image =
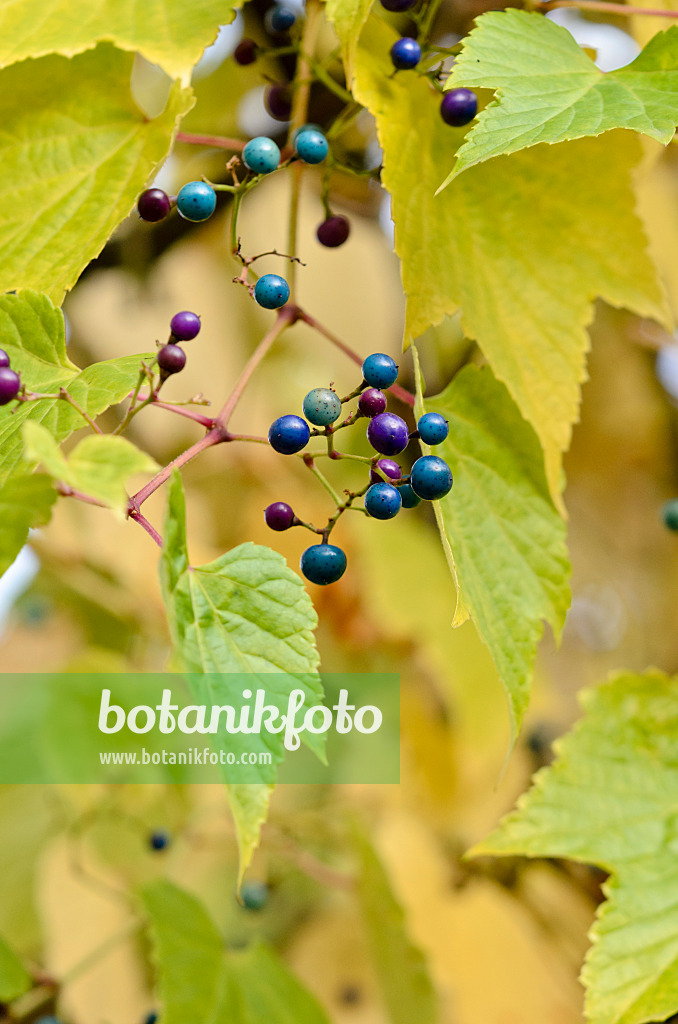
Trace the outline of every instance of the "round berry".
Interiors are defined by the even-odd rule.
[[[358,401],[358,409],[363,415],[371,418],[384,412],[387,404],[386,397],[382,391],[376,388],[369,388],[362,392]]]
[[[292,109],[292,94],[289,85],[280,83],[269,86],[265,94],[264,101],[265,107],[271,117],[278,121],[284,122],[289,121]]]
[[[170,329],[173,337],[179,341],[188,341],[194,339],[200,331],[201,327],[201,321],[198,315],[189,311],[182,311],[175,314],[170,321]]]
[[[5,405],[14,399],[20,391],[21,383],[19,375],[7,366],[0,368],[0,405]]]
[[[329,217],[318,226],[316,232],[317,239],[323,246],[332,248],[340,246],[345,243],[349,236],[350,232],[350,224],[349,219],[341,215],[334,215]]]
[[[422,442],[427,445],[436,445],[441,443],[447,438],[449,431],[449,425],[447,420],[441,415],[437,413],[426,413],[417,421],[417,429]]]
[[[662,508],[662,518],[665,526],[672,531],[678,531],[678,499],[672,499],[664,504]]]
[[[263,136],[258,136],[249,141],[243,149],[243,161],[248,168],[258,174],[269,174],[278,167],[281,155],[278,145],[270,138]]]
[[[52,1015],[42,1016],[35,1021],[35,1024],[61,1024],[61,1021],[56,1017]]]
[[[406,448],[409,440],[409,433],[406,422],[394,413],[385,412],[376,416],[370,421],[367,432],[367,438],[372,447],[381,454],[390,456],[399,454]]]
[[[441,102],[440,111],[442,119],[446,124],[457,127],[466,125],[476,116],[478,105],[477,97],[474,92],[466,88],[456,88],[445,93]]]
[[[241,892],[241,899],[243,907],[248,910],[255,911],[262,910],[268,902],[269,894],[268,886],[262,882],[251,882],[243,885]]]
[[[158,366],[167,376],[182,371],[186,363],[186,354],[180,346],[175,344],[170,343],[163,346],[159,351],[157,357]]]
[[[400,480],[402,475],[402,470],[398,463],[391,459],[387,458],[382,458],[377,461],[376,466],[388,477],[394,481]],[[373,483],[383,482],[383,476],[378,474],[373,467],[370,471],[370,481]]]
[[[264,514],[266,523],[268,527],[275,531],[280,532],[287,530],[293,525],[295,518],[294,512],[290,505],[284,502],[275,502],[266,507]]]
[[[398,374],[398,366],[390,356],[382,353],[374,353],[366,358],[362,365],[363,378],[370,387],[382,389],[390,387],[396,381]]]
[[[293,145],[295,144],[297,139],[298,135],[305,131],[317,131],[321,132],[322,130],[321,126],[316,123],[309,122],[294,130],[291,137],[291,141]]]
[[[338,581],[343,575],[347,566],[346,556],[342,548],[327,543],[313,545],[304,551],[301,557],[300,566],[302,573],[309,581],[318,585],[327,585]]]
[[[145,221],[150,222],[157,222],[162,220],[167,217],[171,209],[171,202],[168,195],[162,190],[158,188],[150,188],[141,193],[137,201],[137,210],[140,218]]]
[[[296,15],[295,11],[288,7],[278,5],[269,11],[266,17],[266,24],[272,33],[285,33],[296,23]]]
[[[10,360],[9,356],[6,351],[0,349],[0,368],[8,367],[10,364]]]
[[[313,424],[317,426],[326,426],[335,422],[341,414],[341,402],[338,396],[334,391],[324,388],[315,388],[306,395],[303,401],[303,414]]]
[[[201,181],[193,181],[184,185],[180,190],[177,196],[177,208],[181,216],[185,219],[192,222],[201,222],[207,220],[212,214],[216,207],[216,194],[211,185]]]
[[[295,414],[288,414],[276,419],[269,429],[268,440],[274,450],[282,454],[294,454],[302,450],[310,440],[310,429],[305,420]]]
[[[171,841],[169,833],[163,830],[156,830],[150,834],[148,841],[151,849],[157,852],[165,850],[169,845]]]
[[[414,491],[419,497],[429,500],[436,500],[442,498],[451,490],[453,483],[452,473],[447,463],[442,459],[436,456],[423,456],[416,460],[412,468],[410,479],[410,483]]]
[[[254,297],[258,304],[267,309],[276,309],[285,305],[289,298],[290,294],[289,286],[283,277],[273,274],[264,274],[256,283],[254,290]]]
[[[159,1018],[157,1012],[151,1011],[146,1017],[143,1024],[157,1024]]]
[[[371,485],[365,494],[364,506],[371,517],[381,520],[387,520],[396,516],[401,509],[402,501],[400,493],[397,488],[386,482],[381,481]]]
[[[421,58],[421,48],[418,42],[414,38],[408,37],[402,37],[394,43],[390,50],[390,54],[393,65],[398,70],[404,70],[413,69],[418,63]]]
[[[421,503],[421,499],[414,491],[409,483],[404,483],[398,487],[402,501],[402,507],[406,509],[410,509],[415,507]]]
[[[233,53],[233,57],[236,63],[242,66],[249,65],[256,61],[258,48],[256,42],[250,38],[243,38],[236,47]]]
[[[417,0],[381,0],[382,6],[388,11],[396,13],[401,13],[410,9]]]
[[[295,142],[295,148],[298,155],[305,163],[313,165],[321,163],[327,157],[329,150],[329,145],[326,138],[322,132],[311,129],[307,129],[297,134]]]

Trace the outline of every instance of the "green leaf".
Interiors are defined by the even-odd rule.
[[[60,388],[66,388],[75,401],[93,418],[124,399],[138,379],[141,362],[148,354],[127,356],[97,363],[81,371],[66,355],[63,315],[46,296],[27,290],[17,294],[0,296],[0,346],[7,351],[13,368],[20,373],[23,384],[32,392],[58,394]],[[59,443],[86,424],[81,414],[63,399],[49,398],[23,403],[14,410],[8,405],[0,409],[0,485],[22,461],[23,444],[22,431],[24,424],[30,420],[42,423]]]
[[[372,5],[372,0],[326,0],[326,13],[328,18],[332,23],[341,43],[347,84],[349,88],[353,80],[355,61],[359,37]]]
[[[196,898],[167,880],[160,879],[145,886],[139,894],[149,921],[154,957],[158,974],[162,1018],[165,1024],[205,1024],[211,1017],[217,1001],[223,962],[223,946],[221,936],[203,904]]]
[[[517,809],[505,818],[495,833],[471,851],[473,855],[492,854],[567,858],[600,867],[613,876],[604,886],[606,898],[591,932],[592,943],[582,975],[587,990],[586,1015],[591,1024],[637,1024],[664,1019],[678,1008],[678,875],[676,871],[676,845],[678,841],[678,678],[651,671],[643,675],[621,674],[582,695],[584,717],[558,746],[556,763],[536,774],[532,789],[520,799]]]
[[[32,980],[21,961],[0,936],[0,1001],[9,1002],[22,995],[32,987]]]
[[[30,528],[46,525],[49,521],[53,504],[57,496],[51,480],[45,475],[26,475],[21,474],[12,477],[0,490],[0,576],[6,571],[15,559],[26,542]]]
[[[0,72],[0,149],[5,197],[4,213],[0,227],[0,291],[30,287],[46,292],[58,305],[89,262],[98,255],[114,229],[128,215],[138,195],[168,151],[178,119],[191,107],[192,93],[174,83],[164,113],[151,120],[134,104],[129,85],[134,57],[105,44],[74,58],[48,56],[14,65]]]
[[[391,1024],[436,1024],[438,1017],[437,997],[430,978],[424,956],[411,942],[406,933],[403,911],[393,895],[385,870],[366,838],[359,836],[358,843],[361,865],[358,887],[358,895],[376,970],[388,1011]]]
[[[123,50],[140,52],[150,61],[159,65],[172,77],[185,77],[201,55],[204,48],[215,40],[218,25],[231,23],[238,3],[233,0],[137,0],[101,0],[97,4],[87,0],[58,0],[47,5],[39,0],[23,0],[18,4],[12,0],[0,0],[0,67],[32,57],[55,53],[72,56],[102,41],[110,41]]]
[[[160,467],[153,459],[124,438],[110,435],[91,435],[79,442],[66,459],[50,431],[39,423],[29,420],[24,426],[25,459],[41,463],[54,479],[107,505],[122,512],[125,508],[128,500],[125,484],[129,477],[137,473],[153,472]]]
[[[384,154],[383,181],[392,195],[396,250],[401,259],[404,290],[407,296],[406,342],[461,308],[464,332],[478,342],[498,378],[505,382],[525,418],[533,425],[545,450],[550,492],[558,497],[561,487],[561,454],[569,446],[572,424],[577,421],[588,341],[585,327],[592,319],[595,296],[669,325],[670,317],[651,261],[641,223],[635,214],[631,175],[640,157],[640,141],[627,131],[528,151],[471,169],[436,197],[442,168],[451,165],[463,133],[444,124],[439,113],[439,96],[420,75],[390,74],[388,52],[395,36],[385,24],[372,18],[361,35],[357,65],[357,98],[374,113]],[[572,202],[573,181],[576,185],[576,203]]]
[[[570,571],[565,527],[550,497],[540,445],[532,428],[522,418],[506,387],[495,379],[488,366],[480,370],[470,366],[463,369],[441,395],[425,399],[425,410],[442,413],[450,422],[449,438],[434,450],[449,463],[455,481],[451,492],[438,504],[441,531],[451,547],[461,599],[491,652],[507,694],[513,742],[529,700],[532,670],[545,618],[558,636],[570,603],[569,582]]]
[[[600,134],[615,128],[630,128],[668,145],[678,122],[678,28],[674,26],[655,35],[640,55],[628,66],[603,74],[565,28],[536,13],[508,10],[484,13],[471,31],[446,83],[446,89],[461,87],[496,89],[498,98],[484,110],[459,151],[455,166],[442,187],[467,168],[498,155],[513,153],[539,143],[556,143]]]

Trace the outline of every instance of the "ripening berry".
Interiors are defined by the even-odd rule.
[[[426,413],[417,421],[417,430],[421,439],[424,444],[433,446],[441,443],[447,438],[449,431],[449,425],[447,420],[441,415],[437,413]]]
[[[242,66],[246,66],[255,62],[257,58],[257,52],[258,48],[256,42],[250,38],[243,38],[236,47],[233,53],[233,57],[236,63]]]
[[[358,402],[358,409],[363,415],[371,418],[385,411],[387,403],[385,394],[380,390],[375,388],[368,388],[361,393]]]
[[[350,224],[349,219],[341,215],[334,215],[329,217],[319,225],[316,230],[316,235],[319,242],[326,247],[338,247],[345,243],[349,236],[350,232]]]
[[[171,841],[171,838],[168,832],[164,830],[156,830],[151,833],[148,839],[149,847],[155,852],[159,852],[165,850],[169,845]]]
[[[306,419],[316,426],[327,426],[335,422],[341,414],[341,402],[338,396],[334,391],[324,388],[315,388],[306,395],[303,401],[303,412]]]
[[[477,115],[478,103],[476,93],[466,88],[456,88],[445,93],[441,102],[440,111],[443,121],[450,126],[460,127],[469,123]]]
[[[279,532],[287,530],[293,525],[295,518],[294,512],[290,505],[284,502],[276,502],[269,505],[264,511],[265,521],[268,527],[275,531]]]
[[[303,449],[310,439],[310,429],[305,420],[293,414],[287,414],[276,419],[269,429],[268,440],[274,450],[282,454],[295,454]]]
[[[301,572],[309,581],[322,586],[337,582],[343,575],[347,566],[346,556],[342,548],[327,543],[313,545],[304,551],[301,557],[300,564]]]
[[[320,163],[327,157],[329,150],[329,145],[326,138],[322,132],[311,129],[307,129],[298,133],[295,140],[295,148],[298,155],[304,162],[311,165],[315,165]]]
[[[453,483],[452,473],[447,463],[442,459],[436,456],[421,456],[413,465],[410,477],[410,483],[415,493],[420,497],[427,500],[437,500],[443,497],[451,490]]]
[[[420,45],[414,38],[408,37],[402,37],[393,44],[390,51],[391,60],[394,66],[397,70],[406,70],[413,69],[417,65],[421,58],[421,49]]]
[[[382,389],[388,388],[396,381],[398,374],[398,366],[390,356],[382,353],[373,353],[365,359],[362,365],[363,378],[370,387]]]
[[[385,412],[376,416],[370,421],[367,432],[367,438],[372,447],[381,454],[389,456],[400,454],[406,447],[409,441],[409,433],[407,425],[403,419],[395,414],[389,412]]]
[[[162,220],[167,217],[171,209],[171,202],[168,195],[162,190],[158,188],[150,188],[141,193],[137,201],[137,211],[140,218],[147,222],[157,222]]]
[[[391,484],[380,481],[371,485],[364,496],[364,506],[371,517],[381,520],[387,520],[396,516],[402,507],[402,499],[399,490]]]
[[[0,367],[0,406],[7,404],[17,396],[21,388],[21,381],[19,375],[8,366]]]
[[[182,217],[191,222],[202,222],[209,218],[216,208],[216,194],[212,186],[205,182],[199,181],[193,181],[184,185],[180,190],[177,196],[177,209]]]
[[[180,372],[184,367],[186,363],[186,354],[180,346],[170,343],[163,346],[158,352],[157,359],[157,363],[164,375],[171,375]]]
[[[263,136],[258,136],[249,141],[244,147],[242,155],[244,163],[249,169],[258,174],[267,174],[273,172],[279,165],[281,154],[278,145],[270,138]]]
[[[172,335],[176,340],[184,342],[194,339],[199,333],[201,326],[201,321],[198,315],[189,311],[182,311],[175,314],[170,321],[170,328]]]
[[[0,368],[8,367],[10,364],[10,360],[9,356],[5,350],[0,349]]]
[[[273,274],[264,274],[256,283],[254,289],[254,297],[258,304],[267,309],[276,309],[285,305],[289,298],[290,294],[289,286],[283,277]]]
[[[271,117],[278,121],[284,122],[289,121],[292,109],[292,94],[289,85],[281,83],[277,83],[269,87],[265,93],[264,102],[265,107]]]
[[[377,461],[376,465],[391,481],[397,481],[401,479],[402,471],[398,463],[392,459],[386,458],[382,458]],[[382,482],[384,478],[375,471],[375,467],[370,470],[370,481],[373,483]]]

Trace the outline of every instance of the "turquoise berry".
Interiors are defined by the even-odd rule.
[[[309,131],[314,131],[321,132],[322,130],[319,124],[313,123],[306,123],[299,128],[294,131],[291,138],[292,144],[295,144],[297,138],[302,132]]]
[[[210,218],[216,207],[216,194],[212,186],[205,182],[199,181],[193,181],[184,185],[180,190],[177,196],[177,210],[183,218],[192,222],[200,222]]]
[[[662,508],[662,518],[665,526],[672,531],[678,531],[678,499],[672,499],[664,504]]]
[[[398,487],[402,502],[402,507],[406,509],[410,509],[415,507],[420,504],[422,499],[416,494],[409,483],[404,483]]]
[[[269,889],[265,882],[250,882],[243,885],[241,892],[241,900],[244,908],[251,911],[259,911],[263,909],[268,902],[269,896]]]
[[[304,551],[301,557],[300,566],[303,575],[311,582],[322,586],[334,583],[342,577],[347,567],[346,555],[342,549],[328,543],[315,544]]]
[[[303,401],[303,412],[306,419],[316,426],[326,426],[335,422],[341,414],[341,402],[338,396],[334,391],[324,388],[315,388],[306,395]]]
[[[413,465],[410,477],[410,483],[414,491],[419,497],[429,500],[437,500],[443,497],[451,490],[453,483],[451,470],[444,460],[436,456],[421,456]]]
[[[329,151],[329,145],[324,135],[319,131],[312,129],[307,129],[298,133],[296,137],[295,144],[296,151],[299,156],[305,163],[313,165],[321,163],[327,156]]]
[[[305,420],[295,414],[287,414],[276,419],[269,429],[268,440],[274,450],[282,454],[295,454],[303,449],[310,439],[310,430]]]
[[[268,137],[260,136],[252,139],[245,146],[242,154],[245,165],[254,172],[260,174],[267,174],[273,172],[279,165],[281,154],[278,145]]]
[[[447,438],[449,431],[449,425],[447,420],[441,415],[437,413],[426,413],[417,421],[417,428],[420,437],[423,443],[431,446],[440,444]]]
[[[371,517],[381,520],[387,520],[396,516],[402,507],[402,499],[399,490],[391,484],[384,482],[379,482],[371,485],[364,496],[364,506]]]
[[[366,358],[362,365],[363,378],[370,387],[381,389],[389,388],[396,381],[398,374],[398,366],[391,357],[383,353],[373,353]]]
[[[274,274],[264,274],[256,283],[254,290],[254,297],[258,304],[267,309],[276,309],[285,305],[289,298],[290,294],[290,290],[288,285],[284,278]]]

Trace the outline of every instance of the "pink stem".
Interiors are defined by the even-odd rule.
[[[225,429],[252,375],[274,342],[287,326],[295,322],[299,314],[297,307],[293,306],[286,306],[279,309],[275,323],[258,345],[242,372],[235,386],[215,420],[215,423]]]
[[[82,502],[98,507],[109,508],[106,504],[90,496],[63,483],[60,483],[56,485],[57,492],[62,496],[67,497],[71,497]]]
[[[209,430],[213,428],[215,424],[215,420],[202,414],[183,406],[174,405],[158,401],[149,403],[150,406],[154,406],[175,413],[198,423]],[[148,397],[140,393],[139,400],[144,401]]]
[[[138,513],[143,502],[161,486],[170,476],[173,470],[182,466],[206,449],[227,439],[227,435],[218,427],[214,427],[206,435],[171,462],[134,495],[130,499],[128,505],[128,514],[131,518],[134,513]]]
[[[140,524],[152,538],[160,548],[164,547],[162,538],[158,532],[139,510],[129,512],[129,518]]]

